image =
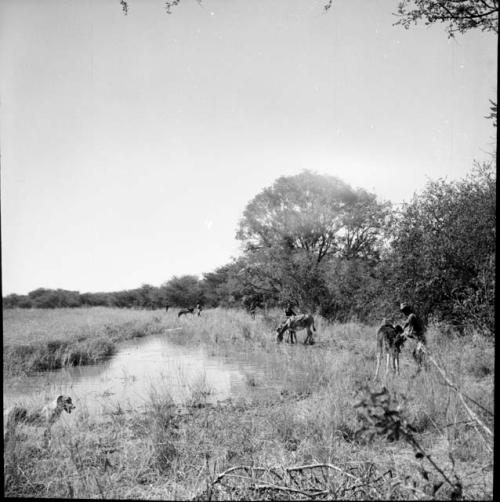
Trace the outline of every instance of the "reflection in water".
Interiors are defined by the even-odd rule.
[[[245,361],[232,362],[221,358],[209,357],[203,347],[191,347],[175,345],[159,334],[145,338],[136,339],[123,345],[116,355],[98,365],[74,367],[56,371],[46,372],[4,386],[4,408],[16,402],[40,402],[40,396],[49,401],[59,394],[69,394],[77,405],[81,403],[91,413],[141,407],[154,396],[170,395],[177,404],[184,403],[193,396],[202,392],[208,393],[207,402],[213,402],[244,393],[249,374],[263,381],[263,370]]]

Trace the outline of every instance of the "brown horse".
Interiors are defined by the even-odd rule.
[[[190,308],[183,309],[179,311],[178,315],[179,319],[182,315],[190,314],[193,314],[194,316],[194,307],[190,307]]]
[[[377,362],[375,376],[375,380],[378,376],[382,354],[386,353],[386,370],[385,375],[386,377],[389,370],[389,365],[390,359],[393,373],[399,373],[400,368],[399,361],[399,355],[406,340],[403,328],[399,325],[394,326],[388,321],[384,320],[379,328],[378,328],[376,336],[377,350]]]
[[[296,340],[296,331],[306,329],[307,331],[307,335],[304,341],[304,345],[310,344],[314,344],[313,335],[313,331],[317,331],[314,324],[314,317],[310,314],[302,314],[291,316],[280,324],[276,331],[278,332],[277,341],[281,342],[283,338],[283,334],[288,330],[290,334],[290,338],[292,345]]]

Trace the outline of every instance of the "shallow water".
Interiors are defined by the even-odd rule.
[[[188,346],[175,344],[164,335],[154,335],[143,338],[138,338],[121,345],[115,355],[97,365],[72,367],[54,371],[45,372],[22,379],[4,382],[4,408],[16,403],[41,403],[62,394],[70,395],[77,407],[84,408],[91,414],[139,408],[155,395],[162,396],[168,393],[177,404],[182,405],[197,397],[211,403],[244,394],[248,389],[248,385],[258,381],[261,386],[266,380],[266,359],[247,361],[243,355],[221,356],[208,353],[206,348],[199,346]]]

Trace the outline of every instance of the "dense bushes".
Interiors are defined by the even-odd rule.
[[[429,183],[423,193],[415,197],[405,209],[397,225],[391,256],[394,260],[393,275],[393,287],[398,295],[418,304],[424,316],[432,314],[437,320],[445,320],[461,325],[472,323],[477,327],[494,332],[496,204],[496,177],[492,165],[477,166],[469,176],[456,182],[437,181]]]

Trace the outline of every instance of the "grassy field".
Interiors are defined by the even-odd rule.
[[[52,443],[45,448],[39,428],[19,426],[4,446],[5,492],[6,496],[159,499],[303,499],[308,498],[381,499],[492,499],[493,468],[492,440],[482,426],[493,430],[494,393],[494,346],[478,334],[459,339],[432,326],[428,331],[430,355],[447,377],[460,388],[473,415],[472,419],[456,391],[447,386],[435,365],[417,375],[408,348],[403,349],[401,377],[375,382],[375,327],[352,323],[339,325],[317,319],[317,343],[312,347],[276,345],[274,329],[280,317],[277,311],[252,319],[244,312],[208,310],[199,318],[176,319],[175,313],[100,309],[48,311],[4,311],[4,350],[66,341],[68,348],[85,340],[111,340],[111,344],[141,333],[166,332],[169,327],[184,326],[183,344],[205,344],[215,355],[236,350],[242,354],[266,353],[269,377],[279,382],[275,390],[260,391],[264,382],[254,379],[248,381],[248,395],[214,405],[207,405],[204,392],[194,392],[188,410],[180,413],[165,389],[156,389],[145,408],[132,412],[112,411],[102,417],[79,413],[71,424],[62,421],[54,426]],[[4,374],[11,375],[10,364],[4,357]]]
[[[154,312],[142,310],[112,309],[98,307],[77,309],[17,309],[5,310],[3,320],[4,377],[60,368],[66,365],[91,364],[106,356],[112,355],[115,351],[118,343],[133,338],[163,332],[170,327],[178,324],[174,313]]]

